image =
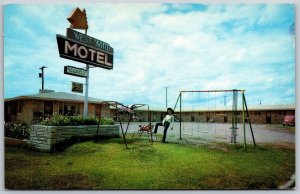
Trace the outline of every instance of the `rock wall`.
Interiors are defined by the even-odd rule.
[[[97,125],[93,125],[71,126],[53,126],[35,125],[31,125],[30,132],[30,143],[36,148],[42,151],[51,151],[55,144],[65,141],[73,137],[94,137],[97,133]],[[120,137],[120,132],[119,125],[100,125],[98,133],[99,137]]]

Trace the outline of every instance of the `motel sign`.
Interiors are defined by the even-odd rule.
[[[65,66],[65,74],[73,75],[77,76],[84,77],[86,81],[85,82],[86,90],[85,88],[84,111],[84,116],[86,117],[88,113],[88,96],[89,74],[90,65],[110,70],[113,69],[113,58],[114,50],[109,44],[97,39],[87,35],[87,31],[88,27],[87,17],[85,9],[81,10],[77,7],[72,11],[70,15],[67,19],[71,24],[67,30],[66,37],[58,34],[56,36],[58,48],[59,53],[60,57],[72,60],[83,63],[87,66],[85,70],[72,67]],[[82,93],[83,91],[83,84],[72,82],[72,91]],[[72,29],[78,29],[85,30],[85,34],[79,32]]]
[[[95,67],[99,67],[107,69],[113,69],[113,55],[103,51],[94,47],[89,46],[75,40],[70,39],[60,35],[56,35],[58,46],[59,53],[60,57],[80,62],[95,66]]]

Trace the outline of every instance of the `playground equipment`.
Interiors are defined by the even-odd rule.
[[[126,140],[126,136],[130,122],[134,119],[136,115],[134,111],[136,109],[145,106],[149,107],[148,108],[148,119],[150,122],[149,105],[145,104],[135,104],[126,106],[121,103],[114,101],[103,101],[103,103],[113,107],[116,109],[116,119],[119,121],[121,130],[122,132],[122,137],[126,148],[129,149]],[[127,120],[127,124],[125,132],[123,127],[122,122],[126,120],[124,119],[127,117],[126,122]],[[151,132],[151,137],[152,137],[152,130]],[[151,142],[152,142],[152,138],[151,138]]]
[[[154,126],[151,122],[147,125],[139,125],[140,128],[139,129],[137,132],[138,133],[134,132],[132,135],[132,139],[133,138],[135,134],[139,135],[140,136],[145,133],[147,133],[149,137],[149,141],[152,143],[153,142],[152,135],[152,130]]]
[[[214,138],[220,135],[220,130],[218,134],[217,125],[220,126],[220,123],[227,123],[231,119],[230,135],[226,134],[226,130],[223,130],[222,138],[230,137],[230,143],[237,143],[238,131],[238,127],[237,125],[240,118],[243,126],[244,144],[244,149],[246,149],[246,130],[245,126],[246,122],[249,124],[251,132],[253,143],[255,147],[256,145],[255,140],[250,119],[247,105],[245,95],[245,90],[240,90],[234,89],[232,90],[214,90],[184,91],[180,91],[174,109],[175,110],[179,101],[179,139],[181,140],[183,135],[195,136],[195,134],[199,136],[206,134],[212,135],[214,132]],[[242,116],[243,117],[239,118],[238,111],[238,94],[241,93],[242,109]],[[226,97],[229,97],[230,94],[232,94],[232,100],[228,99],[232,107],[227,109],[228,105]],[[182,121],[189,121],[189,130],[185,130],[185,124],[187,123]],[[221,109],[220,109],[223,100],[224,103]],[[189,108],[185,109],[184,105],[185,105]],[[195,124],[197,127],[197,132],[195,129]],[[208,123],[206,127],[204,123]],[[196,93],[198,96],[194,97]],[[195,106],[198,107],[195,110]],[[231,112],[231,118],[229,117]]]

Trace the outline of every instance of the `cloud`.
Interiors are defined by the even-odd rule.
[[[121,4],[98,3],[100,4],[79,4],[80,8],[86,8],[89,26],[88,34],[110,44],[114,49],[114,70],[108,70],[97,68],[90,69],[90,78],[89,95],[100,99],[121,101],[125,104],[147,103],[153,106],[165,107],[165,87],[168,86],[168,104],[174,106],[180,90],[245,89],[249,99],[248,104],[257,103],[257,99],[276,104],[283,102],[294,103],[295,78],[294,73],[295,63],[294,38],[289,31],[291,26],[294,22],[293,6],[283,4],[273,5],[214,5],[180,4],[159,4],[155,3]],[[65,34],[65,30],[69,25],[66,18],[75,5],[50,5],[27,5],[17,6],[18,11],[5,17],[5,21],[14,25],[6,25],[4,31],[10,33],[6,36],[5,47],[5,96],[10,97],[24,93],[36,93],[40,85],[38,75],[40,65],[46,65],[46,81],[47,89],[54,89],[58,91],[70,91],[70,81],[84,82],[84,79],[63,74],[63,66],[68,65],[84,68],[85,64],[59,58],[55,34]],[[14,69],[23,74],[27,84],[32,86],[25,90],[21,89],[22,84],[14,73]],[[15,35],[11,26],[15,26],[14,30],[23,36]],[[220,97],[219,104],[224,103]]]

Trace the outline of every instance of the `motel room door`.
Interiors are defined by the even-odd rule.
[[[44,101],[44,117],[47,117],[52,115],[53,113],[53,102],[51,101]]]
[[[206,122],[210,122],[210,112],[207,112],[206,115]]]
[[[271,124],[271,112],[266,112],[266,123]]]

